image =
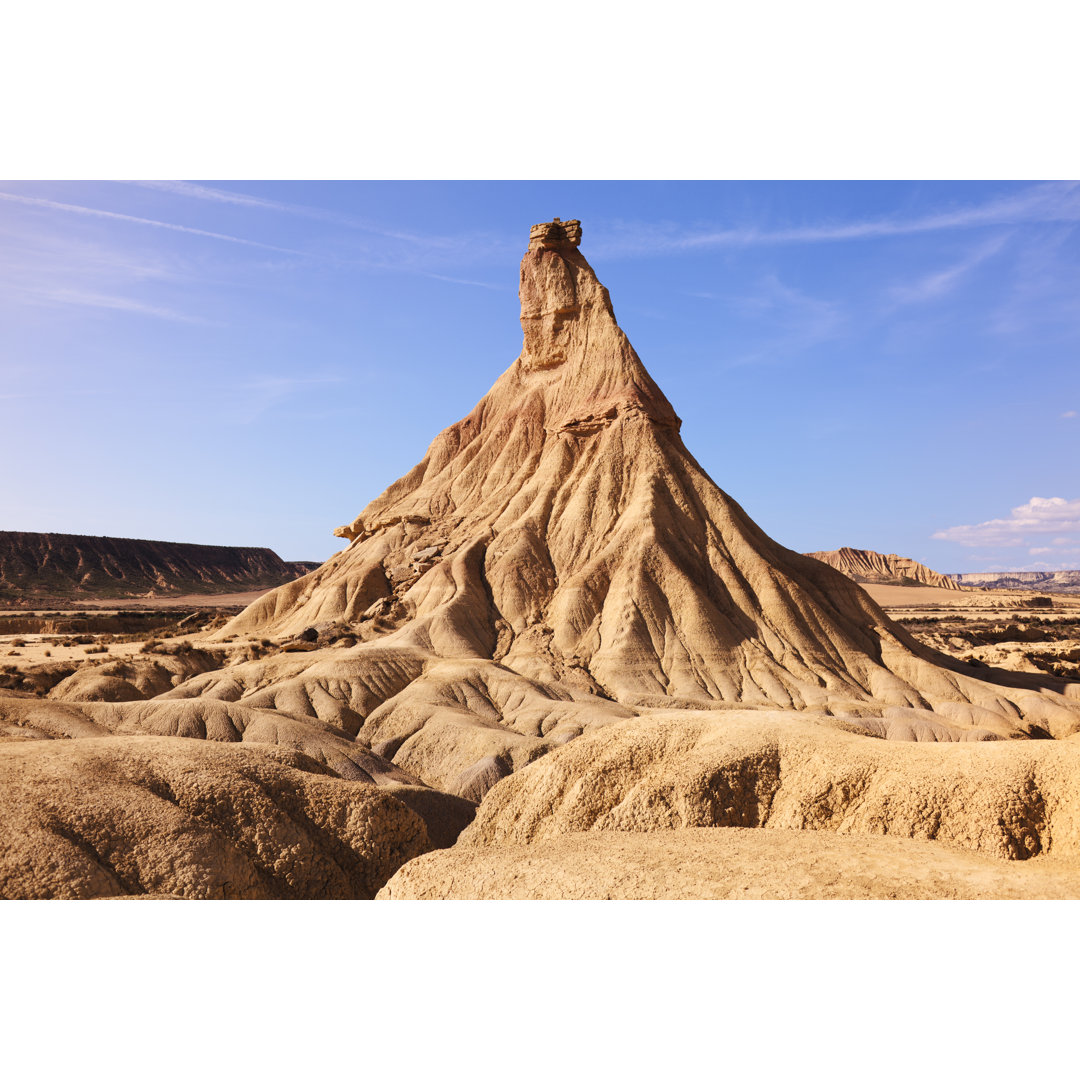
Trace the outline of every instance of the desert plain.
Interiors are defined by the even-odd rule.
[[[600,898],[1059,898],[1080,896],[1080,596],[961,588],[906,560],[901,584],[877,553],[856,553],[879,581],[861,584],[829,561],[788,550],[772,539],[703,470],[680,439],[680,419],[618,326],[609,295],[580,251],[580,223],[555,221],[533,226],[519,276],[523,350],[474,410],[435,438],[421,462],[336,532],[347,547],[317,568],[263,593],[94,602],[117,629],[78,629],[70,612],[23,608],[0,617],[1,895],[10,898],[89,898],[144,895],[199,899]]]

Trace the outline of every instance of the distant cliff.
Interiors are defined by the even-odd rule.
[[[960,584],[949,576],[939,573],[912,559],[892,554],[884,554],[873,551],[843,547],[838,550],[806,553],[811,557],[832,566],[857,582],[867,584],[920,584],[949,589],[960,589]]]
[[[964,586],[971,586],[981,588],[1024,589],[1048,592],[1080,592],[1080,570],[1068,570],[1064,571],[1017,571],[961,573],[948,575],[949,577]]]
[[[268,548],[228,547],[121,538],[47,533],[0,531],[0,605],[40,599],[112,599],[237,592],[276,587],[309,572],[320,564],[316,562],[286,562]]]

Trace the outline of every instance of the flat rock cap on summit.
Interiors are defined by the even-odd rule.
[[[564,222],[555,217],[551,222],[541,223],[531,226],[528,251],[538,250],[575,247],[580,244],[582,232],[580,220],[572,219]]]

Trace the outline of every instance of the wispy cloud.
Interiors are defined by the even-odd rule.
[[[932,538],[956,542],[966,547],[1021,546],[1031,543],[1029,537],[1057,534],[1052,543],[1058,545],[1068,542],[1068,534],[1080,533],[1080,499],[1067,500],[1060,497],[1043,498],[1034,496],[1029,502],[1012,510],[1009,518],[989,520],[978,524],[954,526],[934,533]]]
[[[598,252],[609,258],[666,251],[672,252],[723,247],[742,247],[810,244],[879,239],[950,230],[1040,222],[1080,222],[1080,181],[1038,184],[980,204],[956,207],[941,212],[919,216],[878,218],[860,221],[830,222],[770,229],[751,226],[728,228],[701,228],[690,231],[671,226],[636,222],[617,222],[597,243]]]
[[[219,240],[242,245],[295,255],[305,255],[308,253],[248,239],[154,219],[150,219],[76,204],[63,203],[37,197],[27,196],[4,192],[0,192],[0,199],[42,209],[52,210],[97,218],[115,220]]]
[[[747,295],[727,298],[726,303],[735,312],[747,318],[767,322],[770,333],[756,349],[732,360],[732,366],[771,361],[796,354],[808,348],[836,338],[841,334],[846,321],[841,305],[834,301],[812,296],[781,281],[776,274],[768,274],[760,281],[755,292]]]
[[[271,375],[260,376],[243,382],[238,387],[243,399],[230,413],[230,417],[239,423],[251,423],[276,406],[302,392],[318,387],[344,383],[346,379],[338,374],[324,374],[305,377],[294,377]]]
[[[999,236],[979,245],[964,258],[945,267],[923,276],[911,284],[893,287],[888,294],[893,307],[936,300],[950,293],[979,266],[995,255],[1005,246],[1008,236]]]
[[[423,276],[455,284],[467,286],[475,286],[498,291],[506,291],[511,287],[504,285],[499,285],[475,280],[453,277],[430,272],[422,274]]]
[[[204,323],[206,319],[182,310],[184,304],[177,305],[177,283],[192,277],[182,258],[154,250],[134,251],[22,222],[5,221],[0,226],[0,305],[13,304],[29,307],[74,307],[124,312],[181,322]]]
[[[162,306],[148,303],[129,297],[116,296],[70,288],[31,287],[16,288],[25,301],[49,305],[69,305],[135,313],[175,321],[202,323],[206,320]]]
[[[303,217],[362,231],[389,238],[426,246],[449,247],[460,244],[460,238],[434,235],[422,235],[395,229],[354,216],[320,208],[274,200],[185,181],[166,180],[123,182],[172,195]]]
[[[1062,413],[1060,417],[1062,419],[1072,419],[1077,416],[1077,412],[1074,410],[1069,410]]]
[[[240,388],[246,390],[270,391],[283,396],[295,390],[310,386],[344,382],[345,378],[341,375],[329,374],[300,378],[288,376],[265,375],[241,383]]]
[[[1030,340],[1036,333],[1044,340],[1073,340],[1080,335],[1080,292],[1075,288],[1075,223],[1036,230],[1018,245],[1012,273],[1011,292],[992,311],[990,329],[997,334],[1023,335]]]

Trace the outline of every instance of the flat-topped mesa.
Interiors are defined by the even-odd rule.
[[[582,232],[580,220],[574,219],[564,222],[556,217],[551,221],[531,226],[528,250],[553,250],[563,248],[577,248],[580,244]]]

